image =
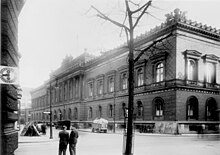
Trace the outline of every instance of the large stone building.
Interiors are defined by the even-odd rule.
[[[1,0],[1,26],[0,24],[1,32],[1,49],[0,62],[1,66],[17,67],[19,62],[20,55],[18,52],[18,17],[21,10],[24,4],[24,0]],[[9,85],[5,84],[1,84],[0,87],[1,98],[0,101],[0,152],[1,155],[13,155],[15,150],[18,146],[18,134],[16,130],[15,123],[18,119],[18,113],[17,115],[18,107],[18,96],[17,92],[19,86],[10,84]],[[4,75],[9,77],[10,72]],[[3,77],[3,73],[1,71],[1,78]]]
[[[135,64],[134,75],[135,79],[134,102],[134,120],[135,128],[143,132],[182,133],[189,133],[196,132],[199,126],[204,124],[207,131],[215,131],[219,130],[220,85],[220,30],[205,25],[194,21],[188,20],[177,8],[174,13],[168,14],[165,22],[135,39],[135,58],[143,51],[145,52]],[[128,49],[126,44],[104,53],[97,58],[85,53],[75,59],[71,57],[65,58],[60,68],[50,74],[50,79],[45,84],[32,91],[32,120],[37,121],[49,121],[49,116],[42,113],[50,110],[50,102],[52,107],[52,118],[53,122],[60,120],[71,120],[72,124],[76,123],[82,127],[88,127],[95,118],[102,117],[109,121],[109,129],[116,123],[116,129],[122,127],[126,113],[126,109],[128,105]]]

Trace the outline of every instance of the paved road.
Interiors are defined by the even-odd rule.
[[[185,136],[163,135],[156,135],[136,134],[134,137],[134,155],[187,155],[220,155],[220,138],[215,136],[206,136],[202,138],[198,138],[197,136]],[[123,134],[102,134],[86,132],[79,132],[80,137],[78,141],[77,148],[77,155],[122,155],[123,141]],[[19,144],[19,148],[15,151],[15,155],[54,155],[58,154],[58,139],[57,135],[58,131],[54,130],[54,139],[50,140],[48,136],[43,136],[32,139],[30,139],[35,137],[22,137]],[[69,155],[69,152],[66,154]]]

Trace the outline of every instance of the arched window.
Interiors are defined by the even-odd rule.
[[[138,118],[143,117],[143,105],[141,101],[139,101],[137,102],[137,106],[136,117]]]
[[[98,112],[97,117],[100,118],[102,117],[102,108],[99,104],[98,108]]]
[[[137,86],[142,86],[144,83],[144,79],[143,74],[144,76],[143,71],[143,69],[141,68],[140,67],[137,71]]]
[[[195,81],[196,79],[196,62],[194,60],[190,59],[188,61],[188,80],[192,80]]]
[[[164,66],[162,62],[157,65],[156,66],[156,82],[160,82],[164,80]]]
[[[57,120],[57,113],[55,109],[54,112],[54,120]]]
[[[160,98],[156,98],[154,101],[154,105],[155,111],[154,116],[159,117],[163,116],[164,114],[164,101]]]
[[[206,120],[211,121],[218,121],[218,117],[217,113],[216,109],[217,111],[217,106],[216,102],[214,98],[209,98],[206,102]]]
[[[114,105],[110,104],[108,106],[108,117],[112,118],[113,116],[113,106]]]
[[[66,110],[64,108],[63,113],[63,118],[65,121],[66,117]]]
[[[71,120],[72,118],[72,112],[71,108],[69,108],[68,113],[68,119]]]
[[[72,115],[74,115],[74,119],[77,120],[78,118],[78,110],[75,106],[74,110],[74,114]]]
[[[63,118],[62,112],[59,108],[59,120],[62,120]]]
[[[91,119],[93,117],[92,112],[93,114],[92,109],[92,107],[89,107],[88,112],[88,118]]]
[[[127,112],[127,107],[125,103],[122,103],[121,106],[121,111],[120,109],[121,113],[121,117],[125,118],[125,116],[126,118],[128,113]]]
[[[193,119],[197,120],[198,118],[198,101],[196,97],[193,96],[189,98],[187,102],[187,117],[188,121],[189,119]]]
[[[121,85],[122,87],[121,86],[122,90],[128,89],[127,88],[127,80],[128,82],[127,78],[127,74],[125,73],[124,72],[121,76],[122,82],[121,84],[123,85]]]

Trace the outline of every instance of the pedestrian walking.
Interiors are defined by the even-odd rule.
[[[60,137],[59,144],[59,155],[62,155],[63,152],[63,155],[66,155],[66,151],[69,140],[69,133],[66,131],[67,127],[65,126],[63,126],[63,130],[59,132],[59,139]]]
[[[69,141],[69,149],[70,155],[76,155],[76,146],[78,138],[79,137],[78,132],[75,127],[72,126],[71,129]]]

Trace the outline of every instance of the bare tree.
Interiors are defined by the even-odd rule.
[[[125,31],[127,39],[127,43],[129,51],[129,60],[128,58],[129,66],[129,82],[128,93],[129,97],[128,110],[128,114],[127,133],[126,146],[125,151],[125,155],[131,155],[132,153],[132,147],[133,127],[133,112],[134,106],[133,108],[134,92],[134,30],[137,26],[143,15],[147,13],[147,9],[148,9],[152,2],[152,0],[150,0],[140,7],[139,6],[140,5],[136,4],[130,0],[125,0],[126,11],[125,16],[123,23],[121,23],[117,21],[110,18],[106,15],[93,6],[90,7],[95,10],[96,10],[98,14],[97,15],[98,17],[108,21],[117,26],[121,28]],[[131,10],[129,5],[132,5],[130,4],[138,6],[137,7],[139,7],[135,10]],[[128,21],[128,26],[124,24],[127,19]]]
[[[128,93],[129,97],[128,104],[128,115],[127,128],[127,132],[126,145],[124,155],[130,155],[132,154],[132,150],[133,126],[133,121],[134,101],[134,63],[136,63],[141,56],[146,52],[151,52],[147,50],[149,50],[152,48],[156,48],[156,43],[161,42],[166,39],[172,35],[173,35],[172,32],[164,37],[154,41],[147,47],[141,50],[139,50],[139,53],[135,59],[134,58],[134,51],[138,51],[134,49],[134,31],[140,21],[145,14],[148,14],[155,17],[148,12],[147,13],[147,9],[151,6],[152,0],[150,0],[141,6],[140,5],[135,3],[130,0],[125,0],[126,11],[125,14],[124,21],[121,23],[108,17],[107,15],[103,13],[95,7],[91,5],[91,8],[95,10],[98,14],[97,15],[98,17],[110,22],[115,25],[121,28],[125,32],[127,39],[127,43],[129,52],[128,57],[129,66]],[[137,9],[132,11],[129,5],[133,5],[137,7]],[[126,26],[126,19],[128,24]]]

